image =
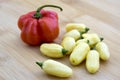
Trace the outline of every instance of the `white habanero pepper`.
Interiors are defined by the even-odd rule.
[[[50,60],[47,60],[43,62],[36,62],[36,64],[37,64],[48,74],[59,77],[68,77],[72,76],[73,73],[71,68],[59,62],[52,60],[48,59]]]
[[[99,62],[99,54],[96,50],[92,50],[88,52],[86,59],[86,66],[87,70],[91,73],[94,73],[98,71],[100,63]]]
[[[72,65],[79,65],[84,59],[85,61],[86,56],[90,49],[89,45],[87,43],[83,42],[79,43],[73,50],[73,51],[70,56],[70,61]]]
[[[95,47],[98,52],[99,52],[100,56],[101,59],[104,60],[108,60],[110,56],[110,54],[107,44],[103,42],[98,42],[100,43],[97,43],[96,47]]]
[[[74,48],[76,44],[75,43],[75,39],[71,37],[65,37],[62,41],[61,45],[62,45],[64,49],[68,51],[69,52],[65,53],[69,55],[72,51]]]
[[[87,28],[85,24],[74,23],[70,23],[65,26],[67,27],[65,27],[67,32],[72,30],[75,29],[79,31],[80,32],[84,33],[88,32],[89,28]]]
[[[100,38],[97,34],[94,33],[90,34],[85,33],[87,34],[83,34],[82,36],[83,38],[88,40],[89,42],[90,47],[92,48],[99,42],[104,38]]]
[[[65,34],[63,37],[63,38],[68,37],[72,37],[76,40],[78,40],[81,36],[80,32],[77,30],[72,30],[66,33]]]
[[[89,40],[87,39],[81,39],[76,41],[76,45],[77,45],[82,42],[89,43]]]
[[[61,45],[53,43],[43,43],[40,47],[40,49],[41,53],[49,57],[56,58],[60,58],[64,56],[68,51],[64,49],[63,48]]]

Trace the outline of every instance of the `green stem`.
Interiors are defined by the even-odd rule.
[[[43,63],[44,62],[36,62],[37,66],[38,64],[42,69]]]
[[[61,7],[54,5],[44,5],[40,7],[39,7],[34,15],[35,16],[33,17],[38,19],[42,17],[42,14],[40,12],[43,8],[47,7],[51,7],[58,8],[62,11],[63,9]]]
[[[90,29],[86,27],[84,32],[80,32],[81,37],[79,38],[82,39],[83,39],[82,34],[87,33]]]
[[[84,39],[82,35],[83,34],[86,32],[79,32],[80,34],[80,39]]]
[[[90,29],[86,27],[85,29],[85,33],[89,31]]]
[[[65,55],[68,51],[69,50],[62,49],[62,54]]]
[[[91,41],[87,40],[87,44],[90,44],[90,42]]]
[[[102,37],[100,37],[100,41],[103,41],[105,39]]]

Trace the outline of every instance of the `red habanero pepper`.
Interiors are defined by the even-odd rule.
[[[45,5],[40,7],[36,10],[38,11],[33,11],[28,13],[21,16],[20,17],[18,21],[18,27],[20,28],[21,32],[21,39],[26,43],[30,45],[39,45],[44,42],[52,42],[59,34],[58,16],[56,12],[53,11],[43,10],[44,7],[52,7],[59,8],[62,12],[62,8],[58,6],[52,5]]]

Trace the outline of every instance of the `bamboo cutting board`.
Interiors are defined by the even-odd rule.
[[[120,7],[120,1],[118,0],[0,0],[0,80],[119,80],[120,78],[120,40],[119,42],[120,36]],[[63,36],[65,32],[65,28],[64,28],[66,24],[71,22],[82,23],[86,24],[90,29],[89,33],[93,33],[93,32],[97,33],[105,39],[104,41],[108,44],[110,50],[111,56],[109,60],[105,62],[104,61],[100,61],[100,68],[98,72],[94,74],[89,74],[85,67],[85,62],[84,62],[78,66],[72,66],[69,61],[69,57],[65,57],[60,59],[53,59],[67,65],[73,69],[73,73],[75,74],[69,78],[60,78],[48,75],[43,72],[35,63],[37,61],[43,61],[49,59],[49,58],[41,54],[39,50],[39,46],[35,47],[29,46],[23,43],[20,38],[20,31],[17,26],[17,21],[20,15],[21,15],[33,10],[36,10],[36,8],[45,4],[53,4],[61,6],[63,9],[63,13],[56,9],[50,8],[47,9],[52,9],[56,11],[59,15],[60,31],[60,33],[58,37],[55,41],[56,43],[60,43]]]

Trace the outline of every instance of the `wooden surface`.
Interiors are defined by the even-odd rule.
[[[118,0],[0,0],[0,80],[119,80],[120,78],[120,26],[120,1]],[[36,8],[45,4],[53,4],[61,6],[64,9],[62,13],[57,9],[52,9],[56,11],[59,15],[60,34],[58,38],[54,41],[59,44],[61,40],[61,38],[65,32],[65,25],[70,22],[74,22],[83,23],[87,25],[91,29],[89,33],[95,32],[104,37],[106,39],[104,40],[108,45],[110,50],[111,56],[109,60],[105,62],[103,61],[100,62],[100,67],[99,71],[95,74],[89,74],[85,67],[85,62],[84,62],[78,66],[75,67],[71,65],[68,59],[70,58],[66,57],[59,59],[54,59],[71,67],[72,68],[74,73],[72,77],[68,78],[59,78],[47,75],[34,63],[37,61],[43,61],[48,59],[49,58],[41,54],[39,50],[39,46],[37,47],[32,47],[25,44],[21,41],[20,36],[20,30],[18,29],[17,22],[19,16],[33,10],[36,10]]]

